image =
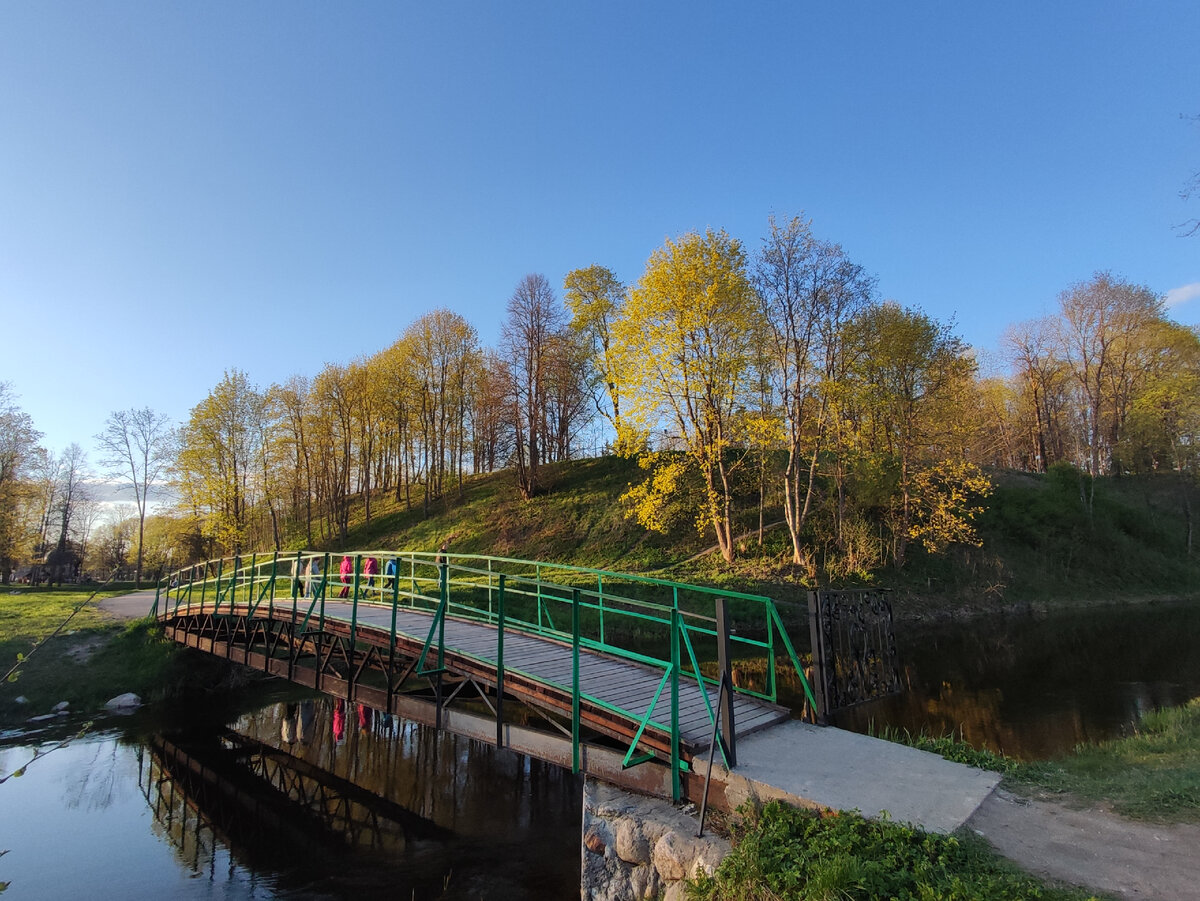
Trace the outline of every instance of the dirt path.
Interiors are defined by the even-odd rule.
[[[1099,809],[1075,810],[1053,802],[1029,800],[997,788],[968,821],[966,826],[987,839],[999,852],[1031,872],[1121,898],[1191,901],[1200,898],[1200,825],[1150,825],[1127,820]]]

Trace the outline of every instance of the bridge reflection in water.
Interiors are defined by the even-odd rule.
[[[139,782],[159,829],[194,876],[205,876],[236,861],[281,889],[344,897],[390,896],[408,898],[558,898],[578,892],[578,838],[574,831],[580,802],[578,781],[562,768],[408,722],[364,707],[324,698],[274,706],[244,718],[222,733],[154,736],[140,761]],[[530,848],[537,848],[537,866],[530,866]]]

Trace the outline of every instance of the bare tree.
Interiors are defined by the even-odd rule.
[[[1180,198],[1187,202],[1194,196],[1200,195],[1200,169],[1191,175],[1180,192]],[[1200,234],[1200,218],[1192,218],[1177,226],[1182,236],[1189,237]],[[1191,116],[1181,115],[1181,118],[1189,119],[1195,124],[1200,125],[1200,116]]]
[[[133,490],[138,517],[138,546],[134,583],[139,586],[142,572],[144,525],[147,512],[148,495],[153,488],[162,482],[172,459],[175,441],[169,418],[147,407],[113,412],[106,421],[105,428],[96,438],[104,454],[102,461],[111,475],[124,481],[126,486]]]
[[[542,274],[530,274],[521,279],[507,305],[507,318],[501,327],[501,345],[510,376],[509,398],[515,442],[514,453],[520,491],[525,498],[532,497],[540,489],[539,468],[545,456],[542,444],[547,430],[548,396],[556,337],[566,329],[566,316],[548,280]]]
[[[792,542],[793,563],[807,563],[801,536],[815,497],[819,460],[825,448],[840,368],[844,365],[842,343],[845,324],[872,300],[876,281],[860,266],[850,261],[840,246],[814,238],[808,221],[797,217],[780,226],[772,215],[769,221],[770,230],[757,259],[755,281],[767,325],[768,351],[772,359],[775,387],[783,413],[787,459],[783,476],[785,517]]]
[[[81,505],[90,500],[90,492],[86,482],[90,479],[85,451],[76,443],[71,443],[59,458],[55,511],[59,524],[59,536],[55,547],[45,559],[49,567],[51,584],[55,581],[61,582],[67,577],[76,575],[81,559],[77,548],[72,541],[73,527]]]
[[[1111,470],[1111,454],[1122,424],[1136,374],[1136,338],[1148,325],[1161,317],[1162,301],[1147,288],[1130,284],[1106,272],[1097,272],[1089,282],[1075,284],[1060,295],[1061,323],[1060,347],[1081,392],[1086,421],[1089,471],[1095,477]]]

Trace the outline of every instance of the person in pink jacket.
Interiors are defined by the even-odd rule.
[[[343,586],[339,594],[340,599],[348,597],[351,583],[353,578],[354,570],[354,565],[353,558],[347,555],[343,557],[340,567],[340,573]]]
[[[378,574],[379,570],[377,558],[372,557],[368,557],[364,560],[362,570],[363,574],[366,578],[366,583],[368,587],[374,587],[375,582],[375,578]]]

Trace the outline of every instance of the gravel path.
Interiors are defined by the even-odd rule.
[[[1056,803],[1022,798],[997,788],[967,822],[967,827],[988,840],[996,850],[1028,871],[1120,898],[1186,901],[1200,898],[1200,825],[1156,825],[1134,822],[1099,809],[1072,809]]]

